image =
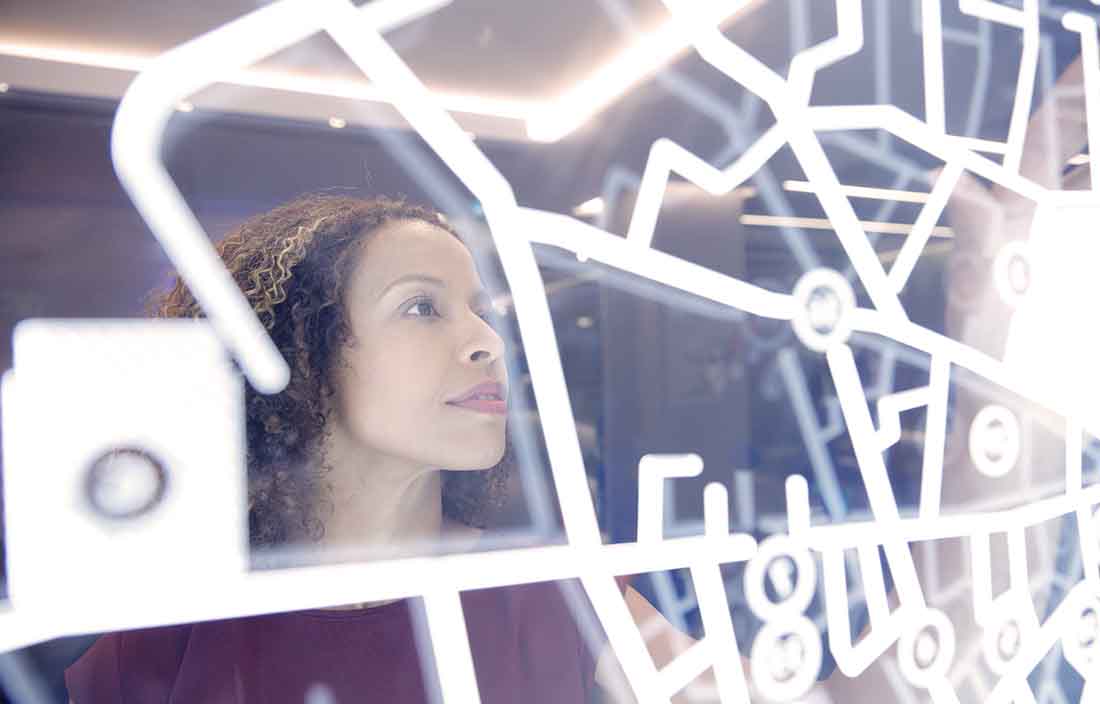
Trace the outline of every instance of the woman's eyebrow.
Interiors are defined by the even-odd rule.
[[[413,282],[427,283],[435,285],[445,289],[447,286],[445,281],[436,277],[423,274],[408,274],[398,278],[386,286],[379,295],[379,299],[383,298],[390,290],[402,284]],[[471,297],[471,302],[484,306],[491,306],[491,298],[485,289],[478,289]]]
[[[379,295],[380,300],[384,295],[397,286],[402,284],[416,281],[417,282],[434,284],[442,288],[446,288],[446,284],[443,280],[436,277],[420,274],[408,274],[398,278],[386,286]]]

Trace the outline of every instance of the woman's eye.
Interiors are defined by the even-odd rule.
[[[410,311],[416,311],[411,317],[440,317],[433,303],[430,299],[419,299],[413,302],[406,310],[407,315]]]

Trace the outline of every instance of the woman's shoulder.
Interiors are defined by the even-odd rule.
[[[578,622],[587,618],[595,618],[593,608],[579,579],[571,578],[562,580],[525,583],[495,588],[485,592],[495,594],[497,599],[504,601],[523,621],[560,627],[577,626]],[[630,583],[630,576],[615,577],[615,582],[619,592],[624,594]]]

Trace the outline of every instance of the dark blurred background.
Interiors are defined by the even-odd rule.
[[[667,38],[667,16],[658,0],[563,0],[551,3],[461,0],[387,37],[513,186],[521,205],[565,213],[625,234],[640,174],[654,138],[669,137],[720,168],[732,162],[774,120],[765,104]],[[109,160],[109,137],[114,111],[125,87],[149,57],[264,4],[249,0],[139,3],[108,0],[37,2],[14,0],[0,6],[0,372],[10,368],[12,326],[26,318],[111,318],[140,316],[145,294],[168,281],[171,265],[122,190]],[[789,330],[742,317],[549,247],[537,247],[590,480],[607,541],[632,540],[635,531],[637,458],[648,452],[699,452],[705,459],[704,477],[679,483],[670,527],[682,533],[696,531],[705,481],[724,481],[735,495],[734,522],[758,535],[781,528],[783,478],[794,472],[813,476],[803,437],[775,364],[776,351],[790,345]],[[479,205],[387,103],[348,97],[370,94],[370,86],[329,37],[319,35],[269,58],[247,77],[230,77],[180,105],[166,136],[164,157],[170,172],[209,235],[216,239],[237,222],[306,191],[402,195],[477,222]],[[771,217],[825,217],[792,154],[784,148],[750,183],[718,199],[675,177],[669,184],[654,247],[773,289],[788,292],[806,267]],[[861,53],[820,73],[813,101],[822,104],[889,102],[920,116],[923,102],[916,1],[864,2],[866,45]],[[944,23],[957,31],[946,45],[948,130],[975,138],[1004,139],[1015,83],[1018,37],[944,9]],[[796,50],[836,34],[833,3],[779,0],[757,3],[723,23],[725,34],[781,73]],[[825,146],[842,184],[928,191],[920,176],[938,162],[883,134],[839,133]],[[0,687],[45,692],[46,701],[64,700],[60,673],[91,641],[79,636],[29,648],[4,659]],[[937,329],[942,325],[942,269],[947,247],[929,247],[903,297],[912,319]],[[846,258],[826,224],[786,226],[808,243],[819,265],[844,268]],[[581,123],[554,143],[531,140],[524,120],[548,104],[565,105],[559,124]],[[848,511],[865,502],[850,451],[842,439],[829,446]],[[911,203],[853,199],[863,220],[910,226],[918,211]],[[1044,36],[1042,71],[1055,77],[1077,52],[1073,39],[1053,30]],[[828,390],[820,358],[799,351],[803,379],[824,420]],[[891,466],[899,496],[911,496],[920,458],[898,456]],[[886,264],[904,239],[887,233],[874,246]],[[870,345],[859,358],[870,380],[883,355]],[[1048,3],[1043,25],[1053,27],[1061,9],[1074,3]],[[898,386],[921,383],[918,371],[899,372]],[[815,484],[814,505],[826,511],[828,500]],[[1075,9],[1096,11],[1084,0]]]

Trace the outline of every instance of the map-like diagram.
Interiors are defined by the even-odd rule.
[[[410,596],[422,596],[444,702],[479,701],[459,595],[464,590],[557,579],[579,578],[636,700],[665,702],[710,669],[714,687],[696,695],[726,702],[798,701],[814,688],[826,652],[847,678],[881,668],[897,701],[1068,702],[1056,673],[1064,660],[1083,682],[1080,701],[1099,699],[1100,607],[1100,483],[1100,418],[1069,386],[1035,374],[1035,336],[1062,292],[1063,233],[1086,233],[1100,217],[1096,162],[1089,162],[1090,188],[1070,190],[1058,182],[1064,157],[1053,167],[1027,150],[1043,108],[1031,113],[1042,45],[1039,28],[1052,14],[1079,40],[1086,143],[1100,145],[1100,57],[1096,15],[1027,1],[921,0],[913,21],[923,49],[924,119],[889,104],[820,106],[811,102],[816,75],[864,48],[864,2],[835,0],[837,36],[795,52],[783,76],[725,37],[718,24],[741,4],[663,0],[682,38],[704,61],[755,97],[732,112],[689,81],[664,77],[679,95],[729,127],[729,144],[708,160],[664,138],[654,141],[643,173],[609,172],[603,195],[611,203],[626,186],[637,191],[625,238],[565,215],[520,206],[509,183],[384,39],[382,33],[439,9],[445,0],[377,0],[360,8],[345,0],[280,0],[163,54],[136,78],[116,113],[111,153],[122,184],[209,316],[206,321],[24,321],[16,331],[14,368],[3,379],[6,533],[10,601],[0,612],[0,650],[10,650],[53,637]],[[506,275],[533,383],[567,544],[267,572],[250,571],[244,505],[242,381],[226,350],[255,389],[274,394],[286,384],[290,371],[219,260],[159,158],[164,129],[177,103],[235,69],[244,68],[319,31],[326,32],[378,87],[481,205]],[[823,355],[834,390],[820,419],[791,345],[774,350],[776,379],[794,409],[826,515],[815,517],[805,477],[786,480],[785,530],[762,540],[731,530],[728,490],[720,483],[706,485],[702,535],[665,536],[666,487],[703,471],[698,454],[647,455],[640,461],[637,542],[602,544],[547,301],[532,248],[549,245],[750,316],[791,326],[795,346]],[[716,196],[753,181],[773,213],[791,212],[766,164],[781,148],[791,150],[847,256],[841,270],[821,265],[796,222],[781,232],[802,273],[789,294],[722,274],[652,247],[662,200],[673,173]],[[1000,235],[986,240],[993,299],[1008,311],[1004,356],[981,349],[972,319],[988,322],[978,297],[963,296],[958,340],[913,323],[899,298],[959,189],[975,176],[991,184],[1003,208]],[[1020,31],[1019,77],[1007,137],[1001,143],[947,132],[944,94],[944,44],[970,45],[987,66],[989,24]],[[902,141],[941,162],[897,256],[885,267],[822,145],[832,145],[896,168],[896,189],[917,182],[918,170],[892,148]],[[655,666],[612,577],[686,569],[706,635],[662,669]],[[919,510],[904,512],[891,484],[884,453],[903,441],[902,414],[924,411]],[[851,443],[870,514],[848,511],[825,445],[843,434]],[[720,565],[744,562],[744,604],[763,625],[749,642],[735,630]],[[975,35],[941,26],[945,5],[983,22]],[[896,391],[893,370],[903,364],[925,370],[928,383]],[[88,585],[77,605],[71,598],[71,576],[94,571],[113,578]],[[882,358],[870,384],[861,379],[855,352],[870,349]],[[182,444],[162,432],[185,422],[209,442]],[[776,123],[756,135],[746,125],[763,103]],[[116,401],[95,411],[57,401],[73,396]],[[46,433],[60,422],[77,429],[61,448]],[[870,615],[865,633],[852,633],[853,605]],[[1034,535],[1056,525],[1058,556]],[[966,569],[948,578],[943,554],[955,554]],[[839,132],[860,130],[886,135],[865,142]],[[659,604],[674,623],[684,602]],[[141,531],[119,531],[117,520],[141,522]],[[170,484],[174,501],[151,512]],[[816,618],[810,604],[820,594],[825,618]],[[47,460],[54,473],[44,482],[39,469]],[[658,601],[677,599],[666,583]]]

